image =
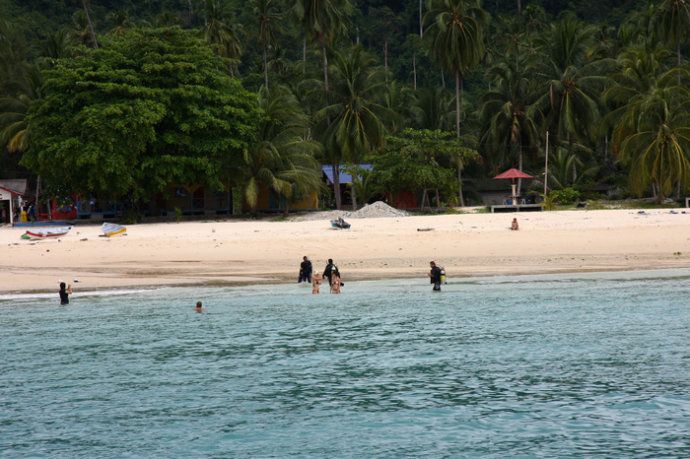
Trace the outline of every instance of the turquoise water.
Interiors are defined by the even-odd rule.
[[[343,296],[311,296],[308,289],[297,285],[207,289],[173,289],[104,296],[75,295],[70,306],[60,307],[54,298],[0,298],[0,457],[430,457],[527,456],[688,457],[690,449],[690,272],[654,272],[456,280],[434,295],[425,281],[346,283]],[[191,308],[196,299],[203,299],[209,312],[197,315]]]

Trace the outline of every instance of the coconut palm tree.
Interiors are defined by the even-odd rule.
[[[267,53],[269,47],[274,46],[276,39],[276,28],[282,16],[278,10],[278,6],[275,0],[252,0],[252,7],[259,24],[258,36],[258,40],[262,48],[262,52],[264,72],[264,83],[267,89],[269,87],[268,68],[268,62]]]
[[[420,88],[415,92],[411,108],[412,116],[412,123],[417,129],[440,130],[448,130],[452,124],[452,120],[454,113],[452,96],[447,91],[440,87],[432,87],[430,88]]]
[[[592,151],[588,147],[599,133],[601,114],[601,95],[609,81],[607,75],[616,64],[613,59],[589,59],[596,31],[594,27],[586,26],[571,15],[565,15],[557,23],[552,25],[549,31],[542,40],[544,55],[534,71],[543,81],[537,91],[538,98],[530,107],[530,116],[541,122],[544,129],[548,129],[555,134],[555,143],[569,148],[574,152]],[[577,175],[577,169],[573,168],[574,180]]]
[[[264,113],[255,141],[244,154],[245,198],[251,209],[255,212],[261,187],[265,187],[277,193],[285,202],[284,213],[288,212],[290,200],[300,197],[319,190],[321,186],[321,171],[314,155],[319,151],[320,145],[316,142],[304,139],[303,134],[308,124],[308,119],[300,108],[299,103],[287,88],[279,86],[269,93],[264,87],[259,94],[259,105]]]
[[[497,173],[499,168],[504,166],[506,162],[513,165],[516,158],[519,170],[523,170],[524,151],[535,151],[538,141],[538,131],[536,123],[528,109],[533,98],[534,90],[532,81],[518,69],[525,67],[520,61],[516,62],[511,59],[506,63],[497,64],[489,70],[489,75],[491,83],[491,89],[485,93],[481,100],[480,116],[482,123],[481,143],[485,151],[493,154],[490,158],[493,165],[493,172]]]
[[[484,43],[483,24],[488,16],[486,12],[481,9],[477,0],[428,0],[429,9],[425,16],[425,22],[429,25],[427,32],[432,35],[431,48],[431,53],[443,69],[453,74],[455,78],[455,119],[456,137],[460,140],[461,104],[461,85],[463,76],[474,66],[479,62],[484,52]],[[460,205],[464,207],[464,199],[462,191],[462,171],[464,167],[462,161],[458,159],[457,167],[459,188],[458,192]]]
[[[10,87],[13,95],[0,98],[0,146],[6,148],[11,153],[25,152],[29,145],[28,113],[32,104],[41,97],[42,78],[41,73],[36,67],[30,67],[26,72],[23,79],[12,82]]]
[[[431,53],[443,69],[453,74],[455,78],[456,112],[456,136],[460,138],[460,123],[461,119],[460,106],[460,91],[463,76],[474,66],[479,62],[484,51],[483,23],[487,16],[486,12],[480,8],[478,2],[474,0],[430,0],[428,4],[429,10],[425,16],[425,21],[429,26],[426,33],[432,34]]]
[[[687,40],[690,35],[690,3],[686,0],[663,0],[659,6],[654,16],[652,26],[655,32],[662,38],[669,43],[675,46],[677,57],[677,66],[680,67],[682,63],[681,44],[683,41]]]
[[[236,26],[232,23],[232,19],[226,9],[225,4],[217,0],[206,0],[204,10],[205,24],[203,30],[206,41],[216,47],[218,55],[231,60],[236,61],[241,56],[242,50]],[[234,63],[229,66],[230,75],[234,74]]]
[[[333,68],[333,85],[329,92],[327,105],[316,113],[316,118],[323,127],[323,143],[332,161],[334,180],[334,192],[336,199],[336,206],[340,209],[341,202],[339,190],[339,168],[341,161],[357,163],[363,155],[377,149],[383,145],[387,129],[383,121],[393,116],[380,99],[386,90],[385,73],[379,68],[374,66],[375,60],[359,46],[355,46],[349,50],[334,53]],[[353,205],[356,206],[356,196],[353,196]]]
[[[352,5],[350,0],[295,0],[293,6],[293,13],[300,23],[305,33],[304,58],[306,62],[306,40],[309,38],[320,45],[323,61],[324,84],[325,90],[329,90],[327,47],[331,45],[336,37],[345,32],[347,28],[346,23],[348,18],[352,11]]]
[[[670,87],[656,89],[643,100],[636,104],[637,109],[629,111],[621,122],[622,125],[635,125],[636,131],[624,137],[620,144],[620,161],[630,168],[630,181],[631,189],[640,194],[651,185],[657,202],[662,202],[665,197],[671,194],[676,185],[683,189],[688,186],[690,176],[690,91],[685,86],[678,85]]]

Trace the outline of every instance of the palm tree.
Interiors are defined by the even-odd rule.
[[[690,36],[690,3],[686,0],[663,0],[655,14],[653,20],[653,29],[667,42],[675,45],[677,56],[677,66],[680,67],[682,63],[681,48],[681,43]]]
[[[412,123],[417,129],[440,130],[448,130],[452,124],[453,112],[453,101],[452,97],[447,91],[440,87],[432,87],[430,88],[421,88],[415,92],[411,109],[412,115]]]
[[[347,51],[334,53],[333,77],[333,86],[328,95],[328,105],[317,112],[315,117],[323,126],[324,146],[331,157],[334,179],[334,191],[337,209],[341,207],[339,175],[340,161],[357,163],[363,155],[382,146],[387,130],[383,120],[392,117],[391,113],[379,100],[386,89],[385,76],[382,70],[374,66],[375,60],[358,45]],[[356,196],[353,196],[353,206],[356,206]]]
[[[538,141],[538,131],[536,123],[528,110],[534,92],[531,80],[518,70],[525,67],[519,63],[511,60],[507,63],[498,64],[490,69],[489,74],[492,84],[492,89],[486,92],[482,98],[482,104],[480,116],[483,124],[481,138],[485,151],[489,151],[497,155],[493,165],[495,174],[506,160],[506,153],[510,154],[507,162],[513,164],[516,156],[519,170],[523,170],[523,160],[525,149],[535,151]],[[518,183],[518,195],[520,191],[521,183]]]
[[[326,91],[329,91],[328,70],[328,64],[327,47],[331,45],[334,39],[346,30],[346,21],[352,10],[352,6],[349,0],[294,0],[293,11],[299,22],[301,23],[305,33],[305,51],[306,49],[306,39],[309,37],[320,45],[323,59],[324,86]],[[306,53],[304,58],[306,61]]]
[[[432,34],[431,52],[443,69],[452,73],[455,77],[455,119],[456,137],[460,140],[461,101],[460,96],[462,78],[471,68],[479,62],[484,52],[483,22],[488,18],[486,12],[481,9],[477,0],[428,0],[429,10],[425,17],[425,22],[429,24],[428,33]],[[459,158],[457,165],[459,188],[458,192],[460,205],[464,207],[464,199],[462,191],[462,170],[464,166]]]
[[[259,105],[264,113],[255,142],[244,154],[245,199],[255,213],[261,186],[266,187],[285,199],[284,211],[287,215],[290,200],[319,190],[321,186],[321,171],[314,156],[321,147],[318,143],[305,139],[302,135],[308,124],[308,119],[302,111],[296,99],[289,90],[283,87],[276,87],[270,94],[264,87],[259,94]]]
[[[29,136],[28,115],[31,105],[41,97],[42,78],[41,73],[36,67],[30,67],[22,80],[16,80],[10,84],[13,95],[0,98],[0,146],[5,147],[11,153],[25,152],[29,145]]]
[[[565,15],[560,21],[552,26],[542,43],[545,54],[535,71],[543,80],[538,91],[538,97],[529,110],[529,115],[542,122],[544,128],[554,132],[556,143],[569,148],[574,152],[590,151],[587,147],[599,133],[601,113],[600,107],[601,103],[600,96],[609,81],[607,74],[616,62],[611,59],[602,59],[590,60],[589,52],[596,29],[590,26],[586,26],[571,15]],[[573,168],[573,177],[577,177],[577,169]]]
[[[218,54],[222,57],[235,61],[240,57],[242,50],[236,29],[232,23],[231,19],[224,6],[219,0],[206,0],[205,5],[205,18],[204,35],[208,43],[215,46]],[[229,65],[229,71],[231,75],[234,73],[234,64]]]
[[[664,198],[672,193],[674,185],[684,189],[688,184],[690,176],[690,92],[686,87],[678,85],[670,87],[657,89],[637,105],[638,109],[632,111],[620,122],[624,125],[633,123],[637,131],[624,137],[620,145],[620,161],[630,167],[630,184],[633,191],[641,193],[651,184],[657,202],[662,202]]]
[[[264,83],[267,89],[269,87],[267,49],[275,44],[275,26],[279,23],[281,16],[278,10],[278,6],[274,0],[252,0],[253,10],[259,21],[258,40],[262,47],[264,74]]]
[[[133,22],[131,19],[129,11],[126,9],[119,9],[115,10],[108,14],[108,19],[113,23],[113,27],[110,31],[110,33],[118,35],[124,33],[133,26]]]

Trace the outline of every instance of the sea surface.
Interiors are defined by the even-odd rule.
[[[341,295],[312,296],[308,287],[295,285],[86,293],[75,293],[69,306],[57,305],[57,293],[49,297],[22,295],[0,297],[0,457],[92,458],[139,457],[153,458],[236,457],[242,458],[561,457],[690,457],[690,271],[672,271],[453,279],[436,295],[425,279],[347,283]],[[208,311],[201,314],[192,311],[195,301],[202,300]]]

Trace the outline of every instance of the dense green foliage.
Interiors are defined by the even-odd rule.
[[[290,201],[314,189],[319,162],[356,171],[353,199],[406,189],[438,192],[443,202],[463,204],[465,189],[512,166],[542,178],[549,131],[549,189],[572,188],[584,194],[603,189],[618,195],[637,194],[662,198],[685,195],[690,181],[689,116],[690,4],[683,0],[483,0],[248,0],[0,0],[0,140],[8,154],[0,154],[0,167],[16,171],[19,160],[51,185],[141,200],[173,183],[204,183],[217,188],[224,182],[243,187],[247,201],[254,204],[261,184]],[[374,162],[377,171],[370,174],[351,166],[362,161]]]
[[[29,117],[29,126],[32,137],[31,145],[24,155],[23,162],[53,184],[59,183],[68,189],[82,193],[93,192],[109,198],[127,196],[137,200],[163,190],[171,183],[206,183],[219,190],[229,174],[228,165],[239,163],[253,136],[258,111],[253,97],[225,73],[224,62],[192,34],[177,28],[136,30],[112,37],[107,46],[83,51],[77,59],[60,60],[54,68],[45,71],[44,96],[34,107]]]

